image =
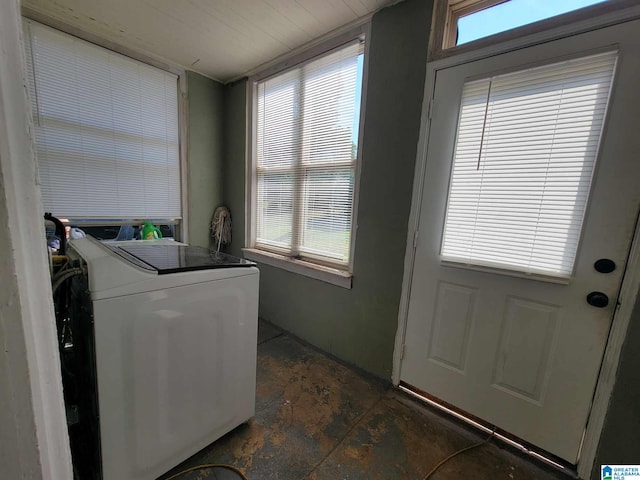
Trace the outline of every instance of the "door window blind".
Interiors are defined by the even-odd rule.
[[[609,52],[477,80],[466,82],[463,89],[441,252],[442,259],[466,264],[490,266],[524,272],[566,277],[572,274],[617,57],[617,52]]]
[[[256,246],[281,252],[291,256],[309,258],[342,265],[348,265],[350,252],[363,59],[364,42],[358,41],[257,84],[256,159]]]
[[[31,21],[25,21],[25,31],[29,85],[35,129],[35,139],[44,208],[57,216],[78,219],[179,219],[181,214],[177,76]]]

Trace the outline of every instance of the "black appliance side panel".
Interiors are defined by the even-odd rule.
[[[73,277],[70,287],[70,298],[69,322],[73,339],[72,352],[67,361],[67,369],[63,363],[63,387],[71,389],[69,395],[65,394],[65,401],[67,405],[67,416],[69,421],[69,408],[75,404],[75,423],[69,425],[70,442],[75,474],[79,479],[102,480],[99,413],[98,404],[97,378],[93,307],[88,286],[88,279],[86,275]]]

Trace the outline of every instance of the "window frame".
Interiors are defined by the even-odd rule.
[[[186,139],[188,139],[188,118],[187,79],[186,70],[182,67],[168,62],[163,59],[146,55],[101,37],[82,29],[44,15],[28,7],[21,8],[23,26],[30,23],[38,23],[97,46],[127,57],[139,62],[173,74],[177,76],[177,86],[176,90],[178,110],[178,144],[179,174],[181,218],[174,218],[158,219],[162,223],[175,225],[175,239],[189,243],[189,213],[188,174],[188,157],[186,145]],[[73,225],[91,225],[97,223],[91,219],[73,219]],[[132,218],[118,223],[120,225],[141,223],[145,221],[138,218]],[[100,220],[101,224],[112,223],[108,219]]]
[[[539,37],[541,33],[565,27],[570,31],[575,31],[574,25],[579,22],[592,22],[595,18],[632,8],[638,4],[636,0],[613,0],[585,7],[559,15],[507,30],[459,45],[455,45],[457,34],[457,23],[460,18],[492,7],[510,0],[434,0],[431,29],[428,51],[428,61],[433,61],[471,52],[502,43],[526,37]]]
[[[442,45],[443,49],[448,49],[456,46],[457,36],[457,28],[459,19],[463,17],[492,7],[510,0],[449,0],[446,15],[446,19],[445,28]]]
[[[277,59],[260,71],[249,78],[247,84],[247,156],[245,246],[243,251],[246,258],[329,283],[345,288],[351,288],[357,230],[357,218],[359,198],[359,188],[362,159],[362,150],[367,87],[370,22],[367,21],[329,39],[324,40],[296,54]],[[358,148],[354,168],[354,180],[353,203],[351,217],[351,233],[349,249],[349,261],[345,264],[335,263],[306,254],[302,257],[291,256],[277,247],[267,248],[256,245],[257,193],[257,135],[258,83],[296,68],[320,58],[358,40],[365,40],[360,106],[358,140]]]

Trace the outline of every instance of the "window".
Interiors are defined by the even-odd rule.
[[[608,14],[630,6],[630,2],[602,0],[437,0],[434,2],[433,25],[429,47],[429,59],[434,60],[494,44],[501,41],[514,40],[533,34],[538,34],[556,27],[567,26],[577,21]]]
[[[525,273],[567,278],[572,274],[617,57],[617,52],[609,52],[553,64],[466,82],[463,90],[441,251],[442,260],[465,264],[500,268]]]
[[[452,25],[454,22],[457,27],[451,29],[456,32],[456,37],[449,46],[455,46],[538,21],[550,18],[591,5],[603,2],[607,0],[567,0],[563,1],[551,0],[500,0],[502,1],[481,2],[475,1],[473,5],[461,9],[463,2],[451,6]]]
[[[279,74],[257,82],[255,94],[255,132],[253,162],[253,248],[272,252],[288,257],[345,269],[349,268],[352,236],[355,178],[358,142],[360,103],[363,66],[363,42],[358,40]]]
[[[31,21],[25,21],[26,51],[36,146],[44,210],[75,223],[90,220],[94,225],[104,221],[123,219],[175,221],[181,219],[181,203],[177,76]]]

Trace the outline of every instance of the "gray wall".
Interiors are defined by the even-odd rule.
[[[193,72],[187,72],[188,134],[187,154],[188,158],[187,174],[188,178],[188,218],[189,240],[191,244],[208,247],[210,238],[209,227],[213,213],[216,207],[222,204],[223,137],[223,85]]]
[[[224,169],[223,173],[224,185],[223,199],[225,204],[230,209],[232,221],[232,243],[228,252],[236,256],[242,256],[242,248],[244,244],[245,229],[246,167],[245,147],[246,143],[246,95],[247,81],[243,80],[232,84],[225,85],[224,120]]]
[[[370,43],[362,160],[354,267],[353,288],[348,290],[266,265],[261,265],[260,300],[260,316],[278,325],[330,353],[385,379],[390,379],[394,342],[401,289],[406,238],[426,67],[426,58],[432,1],[408,0],[377,13],[373,18]],[[245,82],[227,88],[225,118],[225,193],[225,200],[235,213],[233,251],[238,254],[245,233],[240,229],[238,212],[244,211],[244,179],[245,145]]]
[[[609,406],[593,472],[592,479],[600,479],[600,464],[640,464],[640,296],[634,308],[626,339],[621,354],[621,359],[614,389]]]

